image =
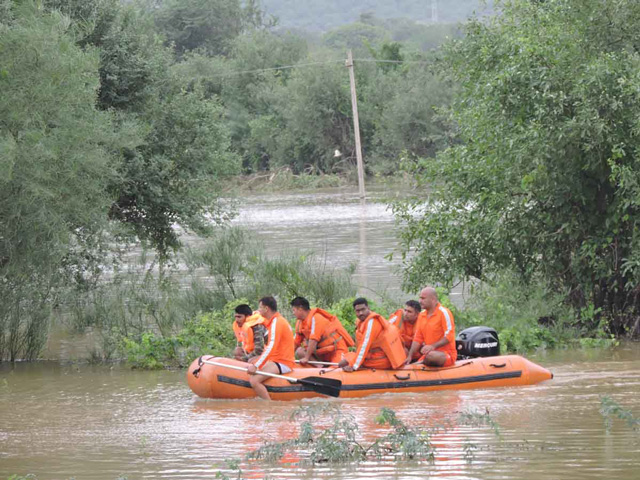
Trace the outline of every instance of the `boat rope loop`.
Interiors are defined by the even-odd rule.
[[[195,377],[197,378],[201,369],[204,364],[203,360],[202,362],[202,357],[201,355],[198,359],[198,368],[194,369],[192,373],[194,376]]]

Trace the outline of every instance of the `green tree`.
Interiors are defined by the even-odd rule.
[[[256,3],[251,1],[244,4],[239,0],[166,0],[160,4],[160,7],[155,14],[157,24],[160,30],[174,46],[177,54],[181,55],[189,51],[199,49],[211,55],[215,55],[228,53],[232,42],[245,28],[252,26],[259,26],[262,22],[262,15]]]
[[[270,167],[288,165],[296,172],[307,170],[319,172],[331,172],[344,167],[344,158],[335,158],[333,152],[337,149],[344,153],[346,158],[355,158],[353,138],[352,118],[348,75],[344,66],[337,64],[329,64],[314,68],[298,68],[291,75],[291,79],[285,84],[273,86],[262,92],[262,100],[272,106],[274,115],[262,117],[251,123],[252,135],[251,140],[257,148],[263,148],[268,157]]]
[[[137,138],[135,125],[127,124],[131,141],[126,140],[125,132],[116,127],[110,114],[96,110],[95,103],[99,82],[98,72],[99,56],[95,48],[80,49],[68,33],[69,19],[59,14],[45,14],[31,2],[24,2],[13,9],[14,21],[10,24],[0,24],[0,199],[0,294],[3,300],[0,306],[0,359],[33,358],[37,356],[46,338],[49,310],[57,289],[68,278],[67,274],[83,268],[78,254],[102,232],[111,200],[106,187],[117,177],[118,150],[123,146],[135,147]]]
[[[382,27],[356,22],[351,24],[336,28],[324,35],[323,40],[324,44],[331,48],[342,50],[349,49],[365,49],[367,44],[375,46],[381,45],[384,41],[389,39],[389,32]]]
[[[11,0],[0,0],[0,24],[8,24],[13,20],[13,15],[11,9],[13,1]]]
[[[98,101],[101,108],[138,113],[145,110],[149,104],[156,101],[155,97],[157,85],[164,81],[172,61],[170,50],[165,49],[149,18],[144,14],[131,6],[124,6],[113,10],[101,18],[95,30],[84,41],[100,48],[101,55],[100,74],[101,83]]]
[[[239,161],[229,150],[228,133],[222,118],[222,111],[216,99],[206,97],[201,88],[190,88],[188,80],[173,74],[174,57],[170,49],[164,46],[149,15],[134,6],[115,3],[111,0],[95,0],[86,4],[72,0],[50,0],[51,6],[68,12],[80,22],[88,18],[77,43],[85,47],[97,47],[100,54],[100,86],[97,101],[100,109],[116,111],[118,122],[125,123],[134,120],[144,127],[144,140],[131,149],[125,149],[121,162],[117,167],[118,175],[110,184],[109,190],[114,201],[109,210],[109,218],[121,221],[134,234],[166,257],[180,245],[174,223],[203,233],[209,229],[203,215],[210,214],[213,220],[222,220],[228,214],[218,201],[217,195],[220,178],[236,172]]]
[[[286,67],[305,61],[307,54],[307,44],[300,38],[292,34],[277,34],[264,30],[255,30],[237,38],[234,43],[229,65],[230,70],[238,72],[254,72],[230,76],[223,78],[221,95],[227,111],[227,120],[232,132],[233,149],[243,155],[243,165],[248,170],[265,167],[268,162],[268,148],[261,148],[260,141],[256,142],[256,138],[267,139],[256,133],[258,125],[267,124],[276,113],[273,104],[265,94],[286,84],[293,73],[293,69],[271,70],[275,68]]]
[[[172,61],[172,51],[163,47],[163,41],[157,33],[151,18],[134,5],[123,5],[117,0],[45,0],[48,9],[62,12],[74,21],[70,26],[77,32],[77,45],[98,47],[100,54],[100,87],[98,101],[100,108],[137,113],[146,108],[147,104],[154,101],[154,89],[156,84],[162,82]]]
[[[406,222],[402,240],[406,257],[405,284],[414,288],[426,281],[452,282],[456,278],[475,277],[489,282],[495,273],[512,268],[525,283],[541,278],[578,310],[593,305],[607,316],[611,330],[619,334],[633,325],[640,306],[637,290],[640,274],[638,251],[640,191],[638,187],[640,173],[638,123],[640,116],[640,4],[635,1],[560,0],[543,2],[516,0],[503,3],[502,14],[489,20],[469,22],[464,39],[451,44],[447,50],[447,64],[462,88],[453,108],[460,143],[434,160],[418,162],[415,172],[433,187],[433,193],[395,206],[400,218]]]
[[[375,120],[375,133],[372,142],[371,160],[376,170],[385,173],[392,173],[398,170],[399,157],[433,157],[450,143],[451,128],[442,110],[449,108],[454,90],[453,83],[437,73],[437,63],[431,60],[420,59],[426,63],[403,65],[401,70],[378,76],[378,80],[369,84],[372,91],[368,96],[377,98],[381,104]]]
[[[110,216],[129,225],[140,239],[150,243],[164,258],[181,245],[174,224],[203,233],[209,232],[211,221],[221,221],[227,218],[228,211],[219,201],[221,182],[226,176],[238,173],[239,162],[237,156],[230,152],[228,131],[222,119],[223,110],[215,99],[206,99],[200,89],[189,91],[179,89],[159,97],[155,104],[147,109],[142,117],[151,128],[142,145],[125,152],[124,161],[119,168],[120,178],[111,186],[116,199],[111,208]]]

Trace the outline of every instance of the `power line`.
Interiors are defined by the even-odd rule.
[[[342,63],[345,61],[343,60],[332,60],[334,61],[316,62],[308,63],[267,68],[250,70],[227,72],[222,74],[210,75],[207,77],[226,77],[244,74],[283,70],[296,68],[301,67],[314,66],[331,64]]]
[[[391,60],[369,59],[355,59],[354,62],[363,62],[382,63],[405,64],[405,63],[420,64],[429,64],[430,62],[415,60],[417,61],[407,60]]]
[[[222,78],[235,76],[245,74],[258,73],[291,69],[302,67],[316,66],[334,64],[344,63],[343,59],[339,60],[335,60],[320,62],[315,62],[266,68],[249,70],[227,72],[225,73],[210,75],[206,76],[210,78]],[[397,64],[405,64],[409,63],[414,64],[428,64],[429,62],[422,61],[400,60],[390,60],[368,59],[354,59],[354,62],[388,63]]]

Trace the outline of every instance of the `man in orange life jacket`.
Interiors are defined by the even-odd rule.
[[[454,318],[451,312],[439,303],[436,290],[431,287],[425,287],[420,294],[419,301],[424,310],[420,315],[417,322],[416,331],[406,363],[411,363],[411,357],[418,349],[424,356],[421,362],[428,366],[445,367],[454,365],[457,357],[457,352],[455,346],[455,329]]]
[[[268,296],[260,299],[258,310],[265,320],[264,325],[267,330],[268,341],[264,351],[254,364],[248,366],[247,371],[250,376],[250,383],[255,392],[260,398],[269,400],[270,396],[263,382],[270,378],[256,373],[258,369],[268,373],[281,374],[289,373],[295,365],[293,332],[288,322],[277,310],[277,303],[274,297]]]
[[[296,355],[302,365],[306,364],[311,360],[316,360],[335,363],[339,362],[348,351],[348,347],[356,345],[354,341],[336,316],[318,308],[311,309],[308,300],[303,297],[296,297],[291,302],[292,311],[297,320],[296,324],[294,342],[297,348]]]
[[[346,372],[353,372],[362,367],[381,369],[393,369],[401,367],[405,363],[406,356],[399,331],[380,315],[370,310],[366,299],[357,297],[353,304],[359,322],[356,327],[356,351],[348,354],[338,364]]]
[[[258,312],[254,313],[249,305],[241,304],[236,307],[234,317],[233,330],[238,344],[234,350],[234,359],[242,361],[250,361],[255,360],[263,353],[266,333],[266,329],[263,324],[264,319]]]
[[[421,306],[419,302],[414,300],[410,300],[405,303],[404,308],[396,310],[389,318],[389,323],[396,326],[400,332],[405,350],[408,353],[413,341],[417,320],[421,311]],[[416,350],[411,360],[414,361],[418,360],[421,356],[420,352]]]

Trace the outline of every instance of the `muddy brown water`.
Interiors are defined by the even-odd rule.
[[[626,344],[611,350],[580,350],[531,355],[531,359],[551,369],[556,376],[550,382],[526,387],[432,392],[428,394],[382,394],[360,399],[319,399],[304,401],[267,403],[257,400],[222,401],[197,399],[187,387],[183,372],[139,372],[120,367],[71,365],[49,362],[0,367],[0,479],[13,474],[36,474],[39,479],[115,479],[122,475],[130,479],[214,479],[227,459],[238,458],[268,440],[292,438],[299,425],[286,419],[294,408],[316,402],[332,402],[356,417],[364,443],[387,432],[372,421],[382,407],[392,408],[406,423],[428,429],[447,424],[450,428],[431,437],[436,450],[434,463],[386,460],[365,462],[357,465],[298,467],[285,462],[266,465],[243,463],[250,478],[344,478],[410,478],[517,479],[598,478],[637,479],[640,471],[640,435],[617,419],[608,433],[599,410],[602,396],[607,395],[638,417],[640,410],[640,345]],[[500,438],[485,426],[461,426],[458,422],[460,412],[484,413],[487,409],[500,428]],[[475,455],[471,463],[466,453],[472,449]]]
[[[608,396],[640,418],[640,344],[627,343],[610,350],[589,350],[538,352],[527,357],[553,371],[554,380],[528,387],[433,392],[428,394],[382,394],[360,399],[317,399],[310,401],[264,403],[258,400],[220,401],[198,399],[188,390],[183,371],[140,372],[121,366],[94,366],[67,362],[85,356],[85,341],[55,331],[46,355],[59,361],[0,365],[0,479],[13,474],[36,474],[38,479],[214,479],[227,460],[239,458],[265,441],[293,438],[299,425],[286,419],[295,407],[330,402],[356,418],[363,443],[388,432],[373,421],[382,407],[392,408],[406,423],[429,430],[445,424],[450,427],[431,436],[436,451],[434,463],[384,460],[345,465],[295,466],[295,456],[274,464],[241,463],[248,478],[353,479],[371,478],[550,479],[640,478],[640,435],[617,419],[609,432],[599,411],[602,396]],[[253,196],[242,205],[237,223],[249,227],[265,240],[268,252],[276,253],[295,247],[323,252],[330,266],[358,263],[354,279],[363,295],[387,290],[402,295],[395,269],[399,261],[384,262],[384,257],[397,247],[393,218],[383,202],[362,204],[351,191],[330,191],[311,194]],[[461,412],[484,412],[488,410],[501,429],[499,438],[489,427],[461,425],[458,421]]]

